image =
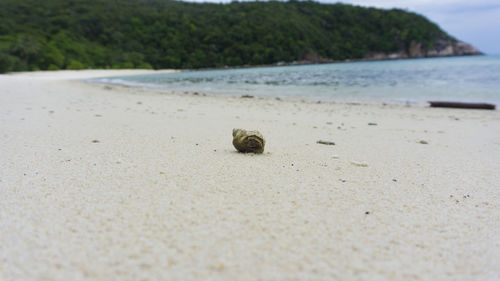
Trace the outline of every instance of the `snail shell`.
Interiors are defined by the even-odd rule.
[[[260,132],[256,131],[248,131],[240,129],[233,129],[233,145],[239,152],[246,153],[250,152],[255,153],[263,153],[265,144],[264,138]]]

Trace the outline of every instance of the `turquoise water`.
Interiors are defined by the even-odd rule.
[[[329,64],[218,70],[196,71],[188,71],[176,73],[93,79],[98,82],[122,84],[178,92],[194,92],[237,96],[244,95],[305,99],[327,101],[407,103],[422,104],[429,100],[444,100],[500,103],[500,56],[478,56],[474,57],[460,57],[366,62],[341,63]]]

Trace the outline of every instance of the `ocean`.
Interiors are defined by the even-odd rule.
[[[458,57],[359,62],[288,66],[283,66],[214,70],[188,71],[174,73],[91,79],[92,82],[118,84],[162,90],[169,92],[196,92],[200,94],[242,96],[247,95],[288,99],[305,99],[315,101],[325,101],[408,104],[425,104],[430,100],[441,100],[472,102],[485,102],[500,104],[500,56],[473,56],[471,57]]]

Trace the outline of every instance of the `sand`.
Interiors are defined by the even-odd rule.
[[[90,84],[75,79],[131,74],[136,71],[62,71],[0,75],[0,280],[500,280],[500,238],[500,111],[460,110],[416,107],[303,102],[298,101],[163,93],[127,87]],[[239,154],[231,145],[233,128],[258,129],[266,139],[266,149],[263,155]],[[317,144],[317,140],[332,141],[335,145]]]

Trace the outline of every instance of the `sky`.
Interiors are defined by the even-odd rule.
[[[424,15],[430,20],[437,24],[446,32],[459,40],[476,46],[482,53],[500,55],[500,0],[399,0],[324,0],[320,0],[317,2],[328,3],[340,2],[355,5],[391,9],[392,8],[399,8],[404,9]],[[187,0],[191,2],[229,2],[232,0]]]
[[[408,0],[404,1],[386,0],[344,0],[343,3],[348,3],[363,6],[368,6],[384,8],[401,8],[424,15],[430,20],[438,24],[446,32],[459,40],[472,44],[481,51],[488,54],[500,54],[500,0]],[[337,2],[328,0],[320,2]]]

